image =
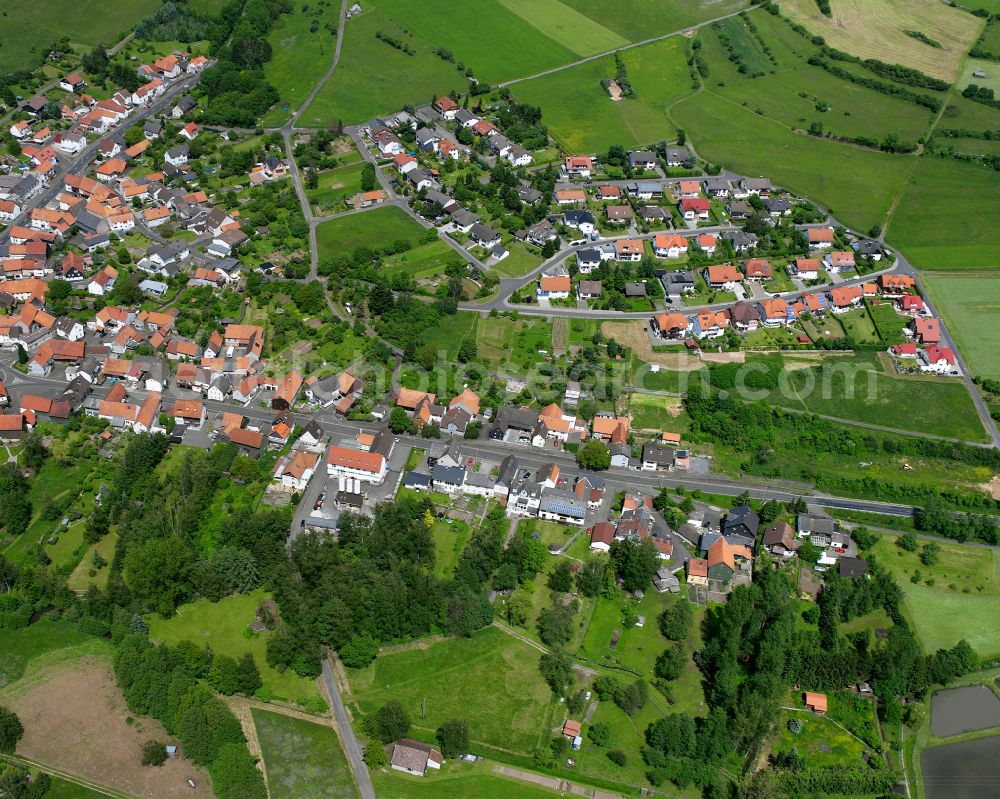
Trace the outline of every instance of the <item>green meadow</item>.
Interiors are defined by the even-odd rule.
[[[387,242],[403,238],[415,244],[423,233],[423,228],[400,208],[392,205],[372,210],[337,218],[317,226],[317,241],[321,258],[332,256],[344,251],[350,252],[361,246],[369,246],[380,241]]]
[[[565,0],[567,5],[632,41],[639,41],[681,30],[690,25],[710,19],[720,17],[747,7],[749,3],[744,0],[658,0],[654,2],[647,0],[616,0],[612,3],[602,0]]]
[[[1000,273],[957,273],[951,274],[929,273],[922,276],[922,280],[937,310],[945,320],[949,332],[973,373],[981,376],[1000,380],[1000,325],[996,324],[1000,309]]]

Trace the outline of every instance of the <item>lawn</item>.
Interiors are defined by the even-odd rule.
[[[839,320],[849,338],[855,343],[877,343],[880,339],[871,318],[866,309],[862,308],[840,315]]]
[[[336,734],[330,726],[254,708],[251,712],[258,736],[267,773],[270,799],[352,799],[359,796],[351,771]]]
[[[634,98],[613,102],[600,82],[615,76],[615,65],[612,57],[594,60],[557,73],[516,84],[514,92],[519,99],[540,106],[551,135],[566,152],[605,152],[610,145],[619,143],[629,147],[637,147],[673,136],[673,127],[665,114],[668,104],[690,89],[683,42],[679,37],[666,40],[626,51],[621,54],[635,92]]]
[[[389,241],[405,239],[415,244],[423,234],[423,228],[403,210],[393,205],[342,217],[321,224],[317,229],[317,240],[321,258],[332,256],[343,251],[351,251],[361,246],[371,246],[381,241]]]
[[[306,98],[313,87],[331,65],[336,45],[336,38],[326,25],[336,28],[339,18],[340,5],[332,0],[298,6],[294,12],[280,16],[270,34],[269,39],[273,54],[271,60],[264,65],[264,73],[268,80],[279,91],[280,99],[264,117],[262,124],[267,127],[281,126]]]
[[[524,322],[498,316],[479,320],[477,327],[477,335],[476,342],[479,359],[494,367],[498,365],[509,358],[516,331]]]
[[[743,0],[659,0],[655,3],[648,0],[617,0],[613,4],[603,0],[564,0],[566,4],[632,41],[640,41],[655,36],[681,30],[690,25],[740,10],[749,4]]]
[[[558,794],[523,781],[508,779],[494,774],[492,770],[499,766],[483,762],[472,764],[454,760],[448,763],[440,770],[429,769],[423,777],[412,776],[391,770],[372,771],[371,775],[376,795],[388,799],[511,799],[552,799]]]
[[[431,532],[435,550],[435,574],[442,579],[449,579],[454,575],[454,571],[470,535],[469,525],[464,522],[455,520],[439,520],[434,523]]]
[[[457,253],[445,241],[437,240],[420,245],[404,253],[386,259],[383,263],[383,269],[390,274],[403,273],[409,274],[415,281],[429,280],[444,273],[446,267],[454,263],[459,263],[463,261],[462,257]]]
[[[995,323],[1000,307],[1000,274],[929,274],[924,276],[923,281],[936,308],[945,320],[948,330],[974,374],[1000,380],[1000,326]]]
[[[86,551],[67,580],[67,584],[70,589],[84,591],[92,584],[102,588],[106,585],[118,537],[117,532],[113,531],[96,543],[91,545]],[[106,565],[99,569],[95,569],[93,565],[93,556],[95,552],[100,554]],[[89,573],[93,570],[94,574]]]
[[[234,657],[239,657],[248,652],[253,655],[264,685],[258,693],[263,697],[286,700],[312,706],[321,701],[315,681],[300,677],[289,671],[281,673],[266,663],[266,642],[274,632],[265,631],[251,637],[244,636],[244,632],[253,620],[259,603],[271,596],[261,589],[250,594],[230,596],[217,603],[201,600],[181,606],[173,618],[165,619],[155,614],[147,617],[151,640],[173,645],[183,640],[189,640],[204,646],[211,646],[213,651],[226,653]]]
[[[578,655],[596,663],[612,663],[637,672],[647,679],[652,679],[655,660],[669,644],[659,631],[657,619],[665,608],[678,599],[673,595],[650,590],[639,603],[621,594],[613,600],[602,597],[597,601]],[[632,604],[639,615],[645,617],[644,626],[627,629],[622,626],[622,611],[625,604]],[[615,630],[620,630],[620,637],[613,649],[610,645]]]
[[[863,231],[882,223],[895,194],[914,164],[910,159],[865,150],[792,132],[782,123],[763,118],[736,103],[711,93],[703,92],[693,97],[682,99],[670,110],[677,125],[685,129],[702,157],[742,174],[767,176],[776,184],[807,196],[829,208],[845,224]],[[829,170],[829,163],[838,163],[838,170]]]
[[[831,5],[832,17],[821,14],[815,0],[785,0],[781,5],[782,11],[803,24],[813,33],[824,37],[829,45],[864,58],[874,58],[887,62],[905,65],[950,82],[954,80],[959,66],[968,49],[979,35],[984,21],[962,10],[948,8],[935,0],[835,0]],[[917,30],[942,45],[939,49],[906,36],[905,30]]]
[[[0,629],[0,696],[11,684],[20,680],[33,665],[44,662],[48,666],[60,661],[71,660],[85,654],[105,653],[109,651],[108,642],[85,634],[75,625],[62,621],[54,621],[46,617],[27,627],[14,630]]]
[[[810,768],[817,768],[825,766],[863,766],[862,757],[866,747],[830,719],[822,716],[817,716],[807,711],[797,711],[782,710],[776,723],[777,737],[773,745],[774,752],[789,752],[794,746]],[[801,721],[803,726],[800,733],[796,734],[789,730],[787,724],[792,717]]]
[[[976,166],[938,158],[921,158],[893,216],[887,234],[887,241],[897,247],[917,267],[930,270],[962,270],[1000,267],[1000,225],[978,225],[973,235],[955,236],[952,231],[967,230],[970,219],[1000,218],[1000,193],[997,189],[997,173]]]
[[[899,584],[908,583],[915,570],[922,574],[922,581],[933,580],[935,588],[944,593],[964,592],[968,588],[971,593],[988,596],[1000,596],[1000,551],[990,550],[950,543],[940,543],[940,561],[932,566],[925,566],[920,561],[920,551],[908,552],[896,544],[898,538],[894,536],[883,536],[871,551],[877,555],[879,563],[895,575]]]
[[[768,399],[774,404],[797,408],[814,413],[906,430],[912,430],[970,441],[985,441],[985,431],[963,380],[920,377],[909,378],[886,374],[872,356],[859,355],[827,360],[823,365],[782,371],[779,377],[779,388],[771,392]]]
[[[539,256],[520,245],[512,243],[505,245],[510,253],[504,260],[489,268],[503,276],[510,277],[520,277],[531,271],[541,264],[542,260]]]
[[[629,397],[629,412],[632,418],[632,428],[638,430],[649,430],[658,431],[669,430],[677,432],[681,425],[679,419],[681,407],[679,398],[675,398],[637,393],[631,393]]]
[[[627,39],[572,8],[557,0],[497,0],[503,7],[517,15],[548,37],[581,56],[585,56],[608,51],[628,43]]]
[[[315,189],[307,189],[306,193],[312,206],[319,209],[321,216],[325,213],[344,211],[350,209],[345,200],[361,191],[361,175],[365,162],[356,162],[317,173],[319,187]]]
[[[398,698],[409,711],[415,732],[430,739],[442,722],[451,718],[464,718],[469,722],[470,737],[474,742],[530,754],[543,738],[547,738],[551,693],[538,671],[539,651],[504,633],[495,627],[489,627],[468,638],[450,638],[428,645],[416,644],[411,648],[382,655],[368,669],[350,671],[351,690],[362,714],[372,713],[391,698]]]
[[[910,323],[909,317],[899,314],[891,303],[881,303],[877,305],[871,305],[868,309],[877,330],[882,340],[888,343],[898,343],[904,340],[902,333],[903,329]],[[949,332],[954,336],[954,332],[949,324]]]
[[[41,63],[49,46],[65,36],[88,50],[99,43],[109,47],[121,40],[143,18],[156,11],[160,4],[157,0],[126,0],[112,5],[96,0],[78,0],[69,4],[63,0],[6,0],[3,4],[3,23],[0,27],[0,70],[30,68]],[[45,20],[41,26],[38,20]]]

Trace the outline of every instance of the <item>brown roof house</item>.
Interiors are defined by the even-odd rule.
[[[418,776],[423,776],[428,768],[440,769],[443,759],[441,753],[428,744],[410,739],[401,739],[394,744],[391,761],[391,768]]]
[[[802,543],[797,539],[794,529],[786,522],[779,522],[766,528],[763,535],[762,544],[767,551],[774,555],[785,558],[791,558],[795,553]]]

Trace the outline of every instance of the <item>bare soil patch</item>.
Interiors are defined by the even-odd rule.
[[[996,475],[988,482],[979,485],[982,490],[991,495],[994,500],[1000,500],[1000,475]]]
[[[703,367],[699,359],[692,356],[685,352],[655,352],[651,344],[645,329],[645,322],[641,320],[626,322],[606,322],[602,324],[602,333],[629,348],[641,359],[646,362],[659,365],[675,371],[694,371]]]
[[[745,363],[745,351],[738,351],[736,352],[702,352],[701,361],[712,363]]]
[[[619,102],[622,100],[622,91],[620,85],[614,80],[610,80],[607,86],[607,90],[612,101]]]
[[[16,749],[18,754],[128,793],[150,799],[172,799],[177,796],[210,799],[214,796],[207,772],[179,756],[158,767],[141,767],[141,744],[149,738],[176,743],[156,720],[138,717],[130,726],[125,720],[131,716],[115,683],[110,667],[100,659],[87,657],[66,668],[53,672],[48,680],[33,686],[23,694],[10,700],[9,705],[21,719],[26,732]],[[187,782],[192,778],[198,787],[191,789]]]

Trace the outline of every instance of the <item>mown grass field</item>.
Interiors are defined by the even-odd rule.
[[[594,153],[606,151],[615,142],[633,148],[671,137],[674,130],[665,113],[669,103],[690,89],[682,38],[675,38],[620,53],[635,91],[635,97],[617,102],[611,100],[601,81],[614,77],[615,66],[613,57],[594,60],[556,73],[516,84],[512,90],[520,100],[540,106],[551,136],[568,152]]]
[[[118,3],[110,4],[96,0],[78,0],[69,4],[63,0],[6,0],[2,5],[3,22],[0,26],[0,70],[30,68],[40,64],[50,46],[65,36],[87,49],[99,44],[109,47],[115,44],[143,18],[154,12],[161,5],[155,0],[124,0]]]
[[[772,391],[767,398],[771,403],[788,407],[797,407],[809,412],[906,430],[913,430],[970,441],[985,441],[986,435],[965,383],[957,379],[927,378],[906,378],[885,374],[871,355],[830,359],[823,365],[797,369],[784,373],[784,387]]]
[[[939,543],[939,560],[934,566],[926,566],[920,562],[920,548],[915,552],[909,552],[897,545],[898,538],[894,536],[883,536],[871,551],[877,555],[879,563],[894,574],[900,584],[909,582],[915,571],[920,571],[922,581],[933,580],[933,587],[945,593],[963,592],[968,588],[972,594],[988,596],[1000,596],[1000,551],[949,543]],[[925,542],[921,541],[920,546],[924,546]]]
[[[365,162],[356,162],[320,172],[317,176],[319,186],[315,189],[306,189],[306,193],[312,206],[322,214],[349,210],[346,200],[361,191],[361,175]]]
[[[334,0],[318,0],[317,2],[297,6],[292,13],[281,15],[269,37],[273,55],[270,61],[263,66],[267,80],[279,90],[280,99],[265,116],[262,123],[266,127],[281,126],[304,101],[315,84],[331,65],[336,45],[336,38],[326,26],[329,22],[335,28],[339,20],[340,5]],[[314,33],[310,29],[315,22],[318,27]]]
[[[699,37],[703,43],[703,56],[710,65],[711,73],[705,82],[707,89],[735,102],[756,113],[783,123],[796,130],[807,130],[814,123],[821,124],[824,132],[838,136],[884,139],[888,133],[897,132],[904,141],[914,143],[924,134],[933,117],[930,110],[901,99],[843,80],[807,63],[808,58],[817,52],[817,48],[793,31],[785,21],[769,14],[753,14],[750,18],[778,64],[773,64],[741,18],[732,18],[706,29]],[[761,77],[746,77],[738,72],[720,41],[720,33],[729,37],[751,74],[764,73]]]
[[[641,41],[651,37],[681,30],[690,25],[737,11],[749,5],[743,0],[659,0],[655,3],[648,0],[617,0],[613,4],[603,0],[565,0],[566,4],[632,41]]]
[[[848,146],[791,132],[781,123],[763,118],[736,103],[713,94],[703,92],[693,97],[681,99],[671,110],[671,116],[685,130],[703,158],[742,174],[768,176],[775,184],[803,194],[831,209],[842,223],[863,231],[882,223],[896,193],[912,166],[911,160]],[[828,169],[831,163],[839,164],[836,170]]]
[[[344,251],[351,252],[357,247],[403,239],[416,243],[423,233],[423,228],[400,208],[392,205],[342,217],[321,224],[317,229],[317,241],[321,258],[332,256]]]
[[[555,41],[581,56],[585,56],[610,50],[628,43],[627,39],[558,0],[497,0],[503,7],[517,15]]]
[[[936,308],[945,320],[950,334],[957,344],[969,367],[976,375],[1000,379],[1000,325],[995,324],[1000,310],[1000,274],[990,273],[946,274],[934,273],[923,276],[923,281]]]
[[[950,648],[964,637],[983,659],[1000,656],[1000,628],[995,623],[997,605],[1000,601],[996,595],[988,596],[976,593],[944,592],[924,584],[915,585],[907,581],[900,584],[904,595],[903,607],[925,652],[932,653],[941,648]]]
[[[426,244],[420,245],[404,253],[389,258],[385,260],[383,267],[388,273],[405,273],[410,275],[413,279],[418,281],[431,278],[443,273],[448,265],[463,260],[448,244],[441,240],[436,240]]]
[[[508,799],[552,799],[556,795],[551,791],[522,781],[505,778],[492,771],[500,766],[486,762],[472,764],[451,760],[442,770],[429,769],[422,778],[390,770],[372,771],[371,776],[377,796],[389,799]]]
[[[932,270],[956,270],[1000,267],[1000,225],[974,225],[972,219],[1000,219],[1000,194],[996,172],[955,161],[924,157],[920,160],[892,218],[887,234],[887,240],[899,248],[916,267]]]
[[[408,710],[415,731],[430,738],[442,722],[451,718],[466,718],[472,741],[528,754],[546,736],[551,693],[538,672],[538,650],[490,626],[467,639],[450,638],[427,645],[415,643],[412,648],[381,655],[368,669],[349,671],[352,695],[362,714],[370,714],[391,698],[399,699]]]
[[[450,579],[453,575],[462,552],[470,536],[469,526],[465,522],[454,520],[436,520],[431,531],[435,552],[435,562],[434,571],[437,576],[443,579]]]
[[[294,702],[313,704],[320,698],[315,681],[300,677],[289,671],[279,672],[266,663],[266,643],[272,632],[266,630],[253,637],[244,637],[243,632],[254,619],[257,607],[262,600],[270,597],[265,591],[258,590],[250,594],[230,596],[217,603],[201,600],[181,606],[172,618],[166,620],[155,614],[147,618],[151,640],[174,645],[185,639],[237,658],[248,652],[254,657],[263,682],[262,695]]]
[[[813,33],[823,36],[831,46],[864,58],[874,58],[887,62],[905,65],[950,82],[954,80],[961,60],[984,26],[982,20],[962,10],[945,8],[936,0],[837,0],[831,3],[832,17],[826,17],[820,12],[815,0],[788,0],[781,4],[782,11],[798,21]],[[943,45],[936,48],[907,36],[905,30],[918,31]]]
[[[109,642],[82,633],[75,625],[43,617],[33,625],[15,630],[0,630],[0,697],[6,688],[21,679],[33,666],[43,663],[51,665],[73,659],[86,654],[106,653],[110,652]]]
[[[270,799],[352,799],[359,796],[349,765],[334,731],[328,724],[312,722],[254,708],[251,712],[258,735],[268,778]]]
[[[378,114],[399,110],[406,103],[429,103],[432,97],[448,93],[451,89],[465,90],[469,82],[455,67],[432,53],[433,47],[417,42],[412,45],[417,54],[410,56],[376,39],[375,34],[380,30],[400,40],[405,35],[400,27],[382,8],[374,8],[369,2],[365,11],[348,22],[341,34],[344,38],[340,62],[334,74],[300,118],[301,125],[328,127],[341,119],[345,125],[363,122]]]

